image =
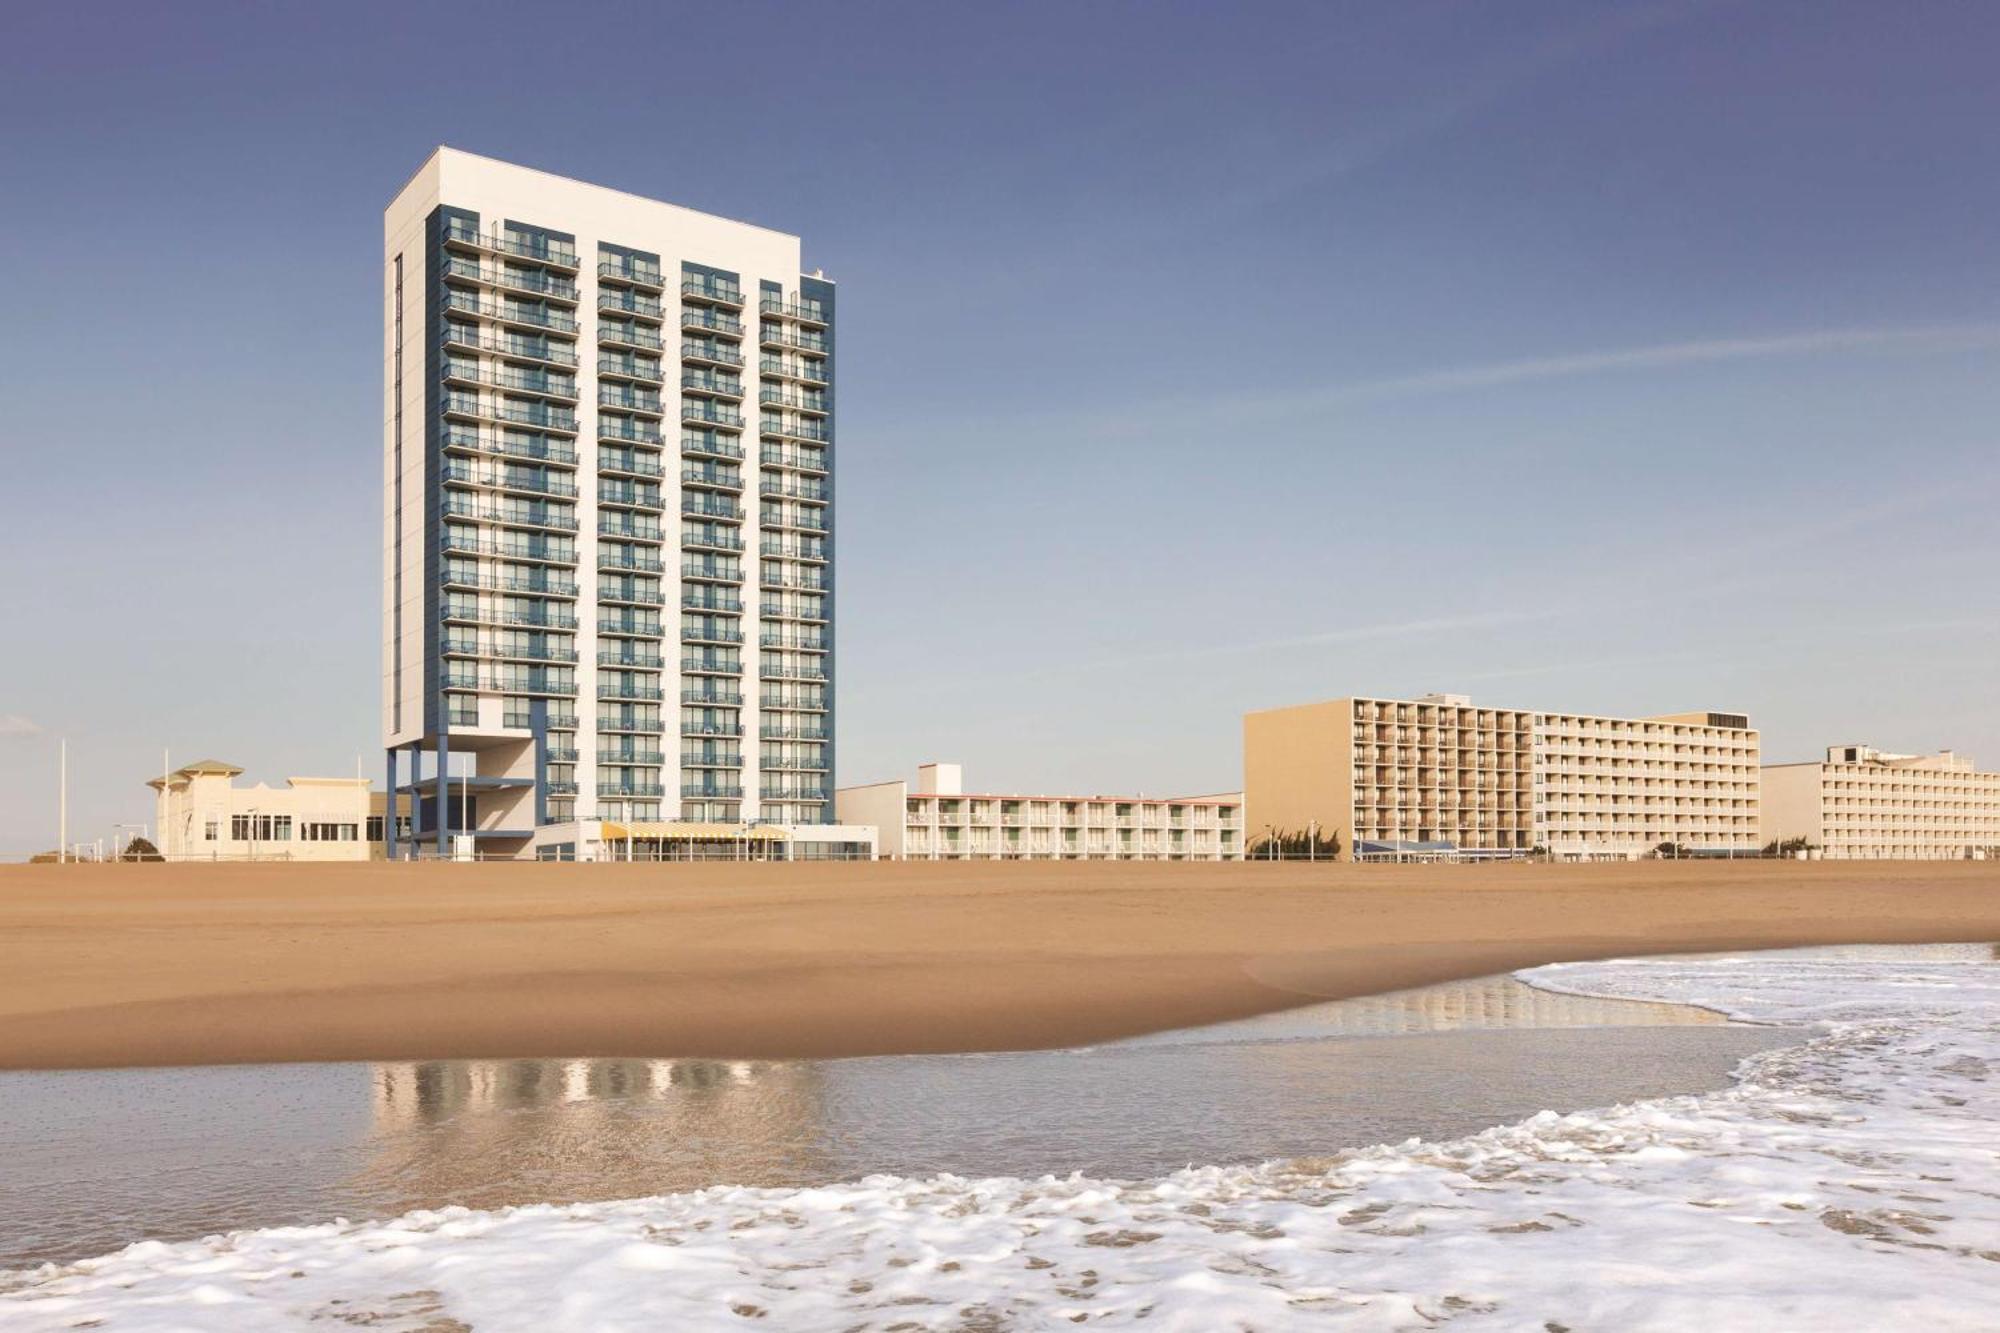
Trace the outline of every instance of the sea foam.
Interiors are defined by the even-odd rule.
[[[415,1212],[393,1220],[262,1229],[180,1244],[142,1243],[105,1257],[0,1276],[0,1329],[269,1330],[363,1326],[380,1330],[675,1330],[758,1326],[797,1330],[1131,1327],[1198,1331],[1293,1328],[1506,1330],[1991,1329],[2000,1323],[2000,970],[1991,962],[1764,956],[1563,965],[1520,974],[1548,990],[1702,1004],[1745,1020],[1813,1026],[1810,1041],[1748,1058],[1727,1090],[1533,1119],[1446,1143],[1406,1142],[1306,1160],[1190,1169],[1148,1181],[876,1177],[808,1190],[715,1189],[618,1203]]]

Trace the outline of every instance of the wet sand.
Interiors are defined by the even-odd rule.
[[[801,1057],[1019,1049],[1077,1044],[1553,962],[1627,955],[1848,943],[1982,942],[2000,939],[2000,863],[1646,863],[1600,866],[1395,866],[998,863],[771,865],[228,865],[12,867],[0,871],[0,1068],[68,1068],[275,1061],[541,1057]]]

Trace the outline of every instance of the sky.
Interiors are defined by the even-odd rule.
[[[840,287],[839,783],[874,781],[957,760],[973,789],[1204,793],[1238,786],[1243,711],[1354,694],[1466,693],[1494,705],[1632,715],[1710,708],[1749,712],[1770,761],[1808,759],[1833,742],[1966,750],[2000,767],[2000,148],[2000,7],[1957,3],[1575,3],[528,5],[23,4],[12,8],[0,68],[0,262],[14,316],[0,322],[6,521],[0,524],[0,857],[54,845],[58,740],[69,741],[72,839],[148,818],[160,758],[224,757],[273,784],[292,774],[380,773],[380,210],[439,143],[793,232]]]

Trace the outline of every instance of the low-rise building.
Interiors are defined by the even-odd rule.
[[[1348,698],[1245,715],[1245,789],[1261,836],[1333,835],[1343,859],[1469,859],[1544,854],[1570,860],[1633,859],[1667,845],[1696,856],[1750,853],[1758,848],[1758,736],[1742,714],[1706,712],[1632,718],[1476,706],[1464,695],[1432,694],[1416,699]]]
[[[1892,754],[1864,745],[1829,746],[1823,760],[1765,766],[1762,772],[1762,837],[1781,845],[1799,840],[1828,859],[1954,859],[2000,857],[2000,773],[1978,771],[1972,759],[1947,750],[1928,755]]]
[[[1031,859],[1193,861],[1239,861],[1243,855],[1243,797],[1239,794],[1174,797],[969,793],[964,790],[960,765],[931,763],[920,766],[914,791],[903,779],[836,790],[836,812],[843,823],[876,825],[883,859]]]
[[[262,784],[240,788],[234,781],[245,770],[211,758],[192,763],[147,783],[156,791],[156,846],[167,860],[245,860],[364,861],[379,853],[379,830],[371,828],[370,782],[364,778],[290,777],[281,789]]]

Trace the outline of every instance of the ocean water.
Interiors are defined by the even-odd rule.
[[[2000,970],[1983,951],[1775,956],[1560,966],[1525,974],[1541,994],[1672,1002],[1811,1031],[1804,1042],[1698,1020],[1639,1031],[1645,1042],[1762,1037],[1727,1087],[1542,1104],[1599,1107],[1562,1114],[1520,1102],[1497,1128],[1426,1131],[1383,1145],[1369,1094],[1387,1094],[1428,1048],[1458,1080],[1408,1097],[1406,1119],[1494,1116],[1510,1069],[1584,1080],[1616,1067],[1615,1047],[1591,1044],[1632,1028],[1519,1028],[1347,1039],[1298,1014],[1247,1040],[1211,1032],[1080,1052],[925,1061],[825,1061],[820,1085],[752,1103],[778,1108],[751,1137],[764,1154],[797,1146],[801,1106],[826,1156],[781,1169],[837,1169],[830,1183],[720,1183],[604,1202],[423,1208],[386,1219],[270,1226],[27,1268],[0,1279],[0,1328],[281,1329],[353,1324],[392,1329],[645,1329],[762,1326],[788,1329],[1285,1328],[1991,1328],[2000,1273]],[[693,1090],[723,1091],[707,1112],[683,1104],[682,1143],[710,1138],[725,1176],[733,1147],[745,1115],[727,1091],[804,1073],[802,1066],[689,1066],[688,1079],[599,1095],[590,1079],[637,1079],[594,1061],[575,1071],[413,1066],[371,1070],[370,1126],[392,1105],[409,1119],[386,1136],[471,1135],[457,1161],[520,1155],[505,1125],[581,1128],[553,1108],[584,1105],[613,1120]],[[1385,1051],[1382,1066],[1353,1074],[1352,1114],[1322,1092]],[[389,1181],[440,1158],[420,1153],[376,1164]],[[959,1160],[1042,1162],[1042,1167],[953,1169]],[[331,1150],[318,1140],[290,1148],[307,1165]],[[842,1099],[841,1077],[862,1078],[867,1096]],[[874,1150],[895,1165],[859,1177]],[[508,1176],[502,1165],[442,1186]]]

